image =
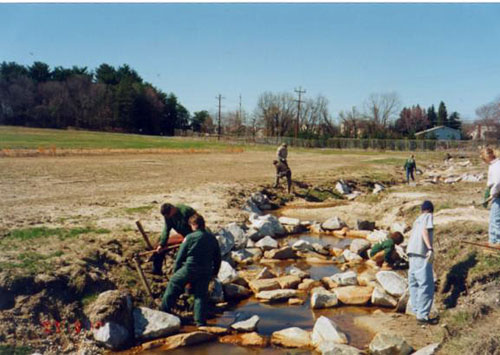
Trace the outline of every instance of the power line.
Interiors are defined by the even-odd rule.
[[[301,94],[306,93],[306,90],[302,90],[302,89],[300,86],[298,90],[297,89],[293,90],[297,93],[298,93],[298,100],[294,100],[297,102],[298,102],[298,106],[297,117],[295,127],[295,137],[297,140],[298,136],[299,126],[300,114],[301,98]]]

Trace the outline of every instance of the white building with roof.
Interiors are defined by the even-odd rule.
[[[449,140],[461,140],[461,131],[449,127],[443,126],[437,126],[432,128],[422,131],[415,133],[416,138],[425,139]]]

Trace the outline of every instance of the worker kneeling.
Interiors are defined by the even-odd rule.
[[[194,295],[194,320],[197,326],[205,325],[209,281],[218,274],[221,263],[221,254],[219,245],[214,235],[206,231],[205,222],[202,216],[195,214],[189,218],[189,224],[193,232],[187,235],[177,254],[174,266],[174,274],[170,280],[162,299],[161,310],[170,313],[171,309],[176,305],[176,301],[183,292],[187,283],[191,284],[191,291]]]
[[[395,249],[395,245],[401,244],[404,240],[404,236],[399,232],[395,232],[390,235],[388,239],[384,241],[378,243],[373,246],[370,253],[370,259],[374,260],[379,267],[381,266],[385,269],[393,265],[400,260],[400,258]]]

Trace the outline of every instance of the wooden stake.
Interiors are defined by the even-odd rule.
[[[140,260],[136,257],[133,258],[135,266],[140,278],[147,293],[150,297],[154,306],[156,303],[151,291],[149,284],[146,278],[140,265]]]
[[[158,253],[165,251],[171,250],[174,249],[179,248],[181,244],[176,244],[178,245],[171,245],[163,248],[158,251]],[[138,256],[147,256],[156,253],[156,250],[152,250],[148,251],[135,254]]]
[[[138,228],[141,234],[147,245],[148,250],[152,250],[154,249],[147,235],[144,230],[140,221],[136,221],[137,228]]]
[[[462,243],[478,246],[492,249],[497,250],[500,252],[500,246],[495,246],[484,243],[480,243],[464,241],[459,241]]]

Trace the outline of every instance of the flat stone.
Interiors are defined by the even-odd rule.
[[[299,240],[292,244],[292,249],[296,251],[308,251],[313,249],[312,245],[308,242],[303,240]]]
[[[276,278],[272,279],[262,279],[254,280],[249,283],[249,285],[253,292],[256,293],[263,291],[275,290],[280,289],[280,284]]]
[[[260,248],[256,247],[250,247],[244,250],[248,251],[247,252],[251,254],[253,259],[255,260],[260,259],[263,255],[263,254]]]
[[[321,287],[317,287],[312,290],[311,295],[311,308],[314,309],[328,308],[336,306],[338,303],[338,299],[335,293],[328,291]]]
[[[371,287],[378,286],[378,285],[376,281],[375,273],[373,270],[367,269],[361,273],[357,276],[358,284],[361,286],[373,286]]]
[[[338,285],[335,281],[333,281],[331,277],[323,277],[321,280],[321,282],[325,287],[326,288],[330,290],[335,288],[339,286]]]
[[[376,355],[384,355],[388,354],[401,355],[405,355],[410,354],[414,351],[403,338],[399,336],[390,334],[382,333],[378,333],[373,339],[369,346],[370,353]]]
[[[322,255],[326,256],[330,255],[330,253],[327,247],[319,243],[312,243],[313,250],[317,253],[318,253]]]
[[[348,342],[347,337],[339,328],[336,323],[324,316],[320,316],[316,321],[313,328],[311,339],[313,344],[316,348],[320,347],[322,343],[326,342],[330,342],[342,344],[347,344]]]
[[[284,225],[288,225],[297,226],[301,224],[300,220],[296,218],[286,217],[283,216],[278,218],[279,222]]]
[[[310,276],[310,273],[299,268],[297,267],[293,266],[288,270],[288,274],[291,275],[299,277],[301,280]]]
[[[198,330],[206,332],[217,335],[222,335],[227,334],[229,330],[227,328],[214,326],[200,326],[202,327],[198,327]]]
[[[275,278],[276,276],[275,274],[266,267],[264,267],[257,275],[255,278],[256,280],[267,279]]]
[[[356,348],[345,344],[337,344],[333,342],[322,342],[320,346],[316,349],[321,352],[322,355],[360,355],[365,354]]]
[[[353,271],[346,271],[348,272],[338,273],[331,276],[331,279],[340,286],[357,285],[358,283],[357,277],[357,273]]]
[[[139,340],[147,340],[170,335],[179,331],[180,327],[180,319],[173,315],[144,307],[133,308],[134,330],[135,338]]]
[[[248,333],[239,334],[231,335],[227,335],[219,338],[219,342],[229,344],[233,344],[242,346],[265,347],[268,345],[268,340],[264,337],[255,332]]]
[[[232,324],[231,324],[230,328],[236,330],[236,331],[251,332],[255,331],[257,327],[257,325],[260,320],[259,316],[255,315],[250,318],[245,320],[236,322]]]
[[[295,289],[300,284],[301,280],[299,277],[292,275],[288,275],[277,278],[277,279],[282,289]]]
[[[277,259],[282,260],[294,258],[296,257],[296,255],[292,248],[288,246],[282,248],[266,251],[264,254],[265,258],[270,259]]]
[[[232,261],[233,260],[239,264],[249,264],[253,262],[254,255],[246,250],[247,249],[239,249],[241,250],[232,251],[230,252]]]
[[[291,305],[301,305],[305,303],[305,301],[299,298],[292,298],[288,299],[288,304]]]
[[[384,291],[381,287],[376,287],[373,291],[371,299],[371,303],[376,306],[386,307],[390,307],[393,308],[397,306],[398,300]]]
[[[265,251],[274,249],[278,248],[278,243],[276,240],[269,236],[265,236],[256,243],[255,246]]]
[[[346,226],[345,222],[344,222],[339,218],[335,216],[328,219],[324,222],[321,224],[321,228],[328,231],[339,230]]]
[[[238,276],[238,275],[235,269],[227,262],[223,260],[220,267],[217,277],[223,285],[224,284],[228,284],[234,281]]]
[[[297,295],[297,290],[289,289],[282,289],[278,290],[262,291],[258,293],[257,292],[256,298],[263,300],[270,301],[282,301],[290,299],[288,298],[296,297]]]
[[[346,286],[344,287],[339,287],[333,290],[337,296],[339,301],[347,305],[363,305],[367,304],[370,300],[372,295],[373,289],[372,287],[364,286]]]
[[[271,336],[271,343],[280,346],[290,348],[309,348],[312,346],[311,341],[311,336],[310,332],[309,332],[297,327],[292,327],[277,331],[273,332]]]
[[[353,261],[362,261],[363,259],[362,257],[355,253],[347,249],[343,251],[342,257],[343,255],[344,259],[350,262]]]
[[[208,332],[200,331],[194,331],[194,332],[179,334],[166,338],[164,345],[161,346],[160,350],[170,350],[181,347],[190,346],[211,341],[216,340],[216,335]]]
[[[402,296],[408,286],[407,280],[394,271],[379,271],[376,275],[377,280],[386,292],[393,296],[398,297],[398,298]]]
[[[303,279],[301,284],[298,285],[298,289],[301,290],[308,290],[312,288],[313,287],[318,286],[321,284],[317,281],[312,279]]]

